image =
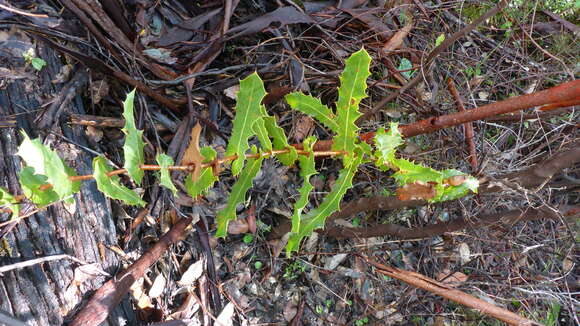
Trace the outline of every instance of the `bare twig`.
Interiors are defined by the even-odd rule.
[[[66,259],[71,260],[79,264],[84,265],[89,264],[75,257],[69,255],[63,254],[59,255],[55,255],[32,259],[25,261],[3,266],[0,266],[0,274],[16,269],[33,266],[37,264],[46,263],[44,262]],[[104,271],[100,270],[99,271],[101,274],[107,276],[111,276]]]
[[[443,42],[432,50],[423,62],[423,66],[428,69],[436,57],[455,42],[455,41],[472,31],[480,24],[500,11],[507,5],[508,1],[506,0],[501,0],[497,5],[476,19],[471,23],[444,40]],[[364,121],[366,120],[376,113],[388,103],[392,101],[409,89],[419,83],[423,78],[421,74],[417,74],[414,78],[402,87],[380,101],[371,109],[359,118],[358,122]]]
[[[475,144],[473,139],[474,137],[474,131],[472,122],[468,122],[464,124],[463,123],[465,140],[467,144],[468,148],[469,155],[468,160],[471,166],[474,173],[478,172],[478,163]],[[464,106],[463,101],[454,83],[453,79],[449,78],[447,80],[448,87],[450,92],[454,98],[457,107],[459,112],[465,112],[466,110]]]
[[[377,272],[399,280],[411,285],[425,290],[455,302],[477,310],[484,314],[488,315],[512,325],[526,326],[541,325],[529,319],[522,317],[503,308],[499,307],[461,291],[453,288],[445,284],[418,273],[384,265],[377,262],[365,256],[361,256],[366,262],[375,267]]]
[[[158,260],[165,251],[179,240],[186,228],[191,222],[193,218],[189,217],[180,220],[165,234],[161,237],[157,243],[144,254],[133,264],[124,271],[118,274],[113,278],[108,281],[100,288],[96,292],[91,298],[87,304],[75,317],[70,326],[84,326],[99,325],[107,318],[109,311],[116,307],[135,281],[141,278],[149,267]]]

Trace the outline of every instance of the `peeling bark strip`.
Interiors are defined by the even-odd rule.
[[[517,111],[539,106],[568,101],[580,100],[580,80],[574,80],[545,90],[530,94],[514,97],[501,101],[489,104],[462,112],[458,112],[437,117],[431,117],[408,125],[400,126],[400,130],[404,137],[411,137],[423,134],[431,133],[444,128],[460,125],[468,122],[475,121]],[[318,151],[329,150],[332,145],[332,140],[324,140],[316,143],[314,150]],[[369,143],[374,138],[375,132],[371,132],[360,135],[360,139]],[[302,146],[296,145],[297,149]]]
[[[425,290],[438,295],[447,299],[477,310],[484,314],[500,320],[512,325],[528,326],[537,325],[542,325],[529,319],[520,316],[506,309],[494,305],[463,292],[456,289],[452,288],[445,284],[418,273],[380,264],[367,257],[361,256],[366,262],[375,267],[377,272],[399,280],[411,285]]]
[[[124,271],[118,274],[112,279],[108,281],[95,293],[87,304],[76,316],[70,325],[73,326],[97,326],[107,318],[110,310],[116,307],[135,281],[142,277],[148,268],[159,259],[159,258],[170,246],[178,241],[186,228],[191,222],[193,218],[189,217],[180,220],[164,235],[160,238],[158,242],[144,254],[133,264]]]

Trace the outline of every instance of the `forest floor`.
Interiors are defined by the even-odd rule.
[[[73,93],[81,95],[87,115],[68,114],[66,109],[47,113],[51,98],[39,98],[37,135],[44,139],[42,127],[63,123],[84,132],[89,144],[74,150],[103,154],[122,167],[122,100],[139,83],[135,105],[138,127],[145,131],[147,161],[153,162],[155,154],[163,151],[179,162],[187,149],[192,128],[199,123],[202,128],[198,144],[212,147],[223,157],[231,131],[239,80],[258,70],[269,94],[263,103],[294,143],[300,143],[310,135],[329,140],[332,135],[313,119],[289,108],[283,97],[294,90],[306,92],[329,104],[335,101],[345,59],[364,46],[372,58],[368,95],[360,107],[366,113],[387,97],[388,101],[358,124],[364,133],[397,122],[402,125],[457,111],[457,101],[448,89],[451,80],[467,110],[516,96],[537,92],[576,79],[580,74],[580,7],[577,1],[514,1],[443,48],[438,46],[494,7],[496,1],[298,1],[236,0],[192,2],[180,1],[125,1],[125,7],[115,8],[116,1],[101,1],[107,15],[84,20],[69,8],[90,12],[76,1],[53,1],[12,1],[8,9],[0,9],[0,88],[19,79],[33,93],[37,78],[47,78],[42,55],[50,47],[61,54],[62,67],[54,84],[73,85]],[[219,181],[201,198],[192,200],[184,190],[182,173],[173,175],[179,190],[177,197],[159,186],[155,174],[147,174],[140,188],[123,178],[125,184],[137,190],[148,203],[145,210],[111,201],[118,244],[111,247],[122,262],[119,268],[130,266],[182,216],[194,216],[195,225],[131,287],[130,300],[141,324],[177,320],[193,325],[238,325],[502,325],[492,317],[379,273],[361,258],[361,254],[387,265],[413,271],[545,325],[578,325],[580,277],[576,245],[580,228],[579,220],[545,219],[462,229],[418,239],[399,239],[393,236],[340,237],[314,232],[291,258],[286,258],[279,226],[290,220],[302,181],[299,169],[268,158],[259,173],[225,240],[214,238],[216,213],[224,208],[235,180],[228,168],[221,171]],[[472,122],[473,138],[466,137],[462,125],[405,139],[401,156],[437,169],[456,169],[482,179],[520,173],[578,141],[579,106],[575,103],[552,111],[528,110]],[[576,163],[533,190],[504,184],[502,191],[469,196],[453,201],[397,209],[361,211],[332,221],[334,226],[360,228],[389,224],[418,229],[427,225],[527,208],[548,208],[556,211],[579,203],[580,168]],[[360,168],[342,206],[362,198],[397,195],[397,186],[389,174],[368,163]],[[315,208],[335,183],[341,166],[340,160],[322,159],[316,161],[317,174],[311,179],[314,189],[307,210]],[[17,128],[16,118],[0,112],[0,128]],[[88,8],[98,1],[86,1]],[[65,319],[75,317],[69,310]]]

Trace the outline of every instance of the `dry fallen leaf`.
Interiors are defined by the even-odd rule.
[[[166,284],[166,280],[163,274],[159,274],[155,279],[150,289],[149,290],[149,297],[152,298],[158,298],[162,294]]]
[[[237,98],[237,93],[238,93],[240,89],[240,85],[239,84],[235,84],[237,85],[234,85],[225,89],[224,91],[224,95],[233,100],[236,100]]]
[[[204,263],[204,259],[202,258],[193,264],[189,266],[185,273],[183,274],[181,278],[177,283],[181,286],[189,286],[193,284],[202,274],[203,273],[205,264]]]
[[[192,129],[191,134],[190,141],[188,146],[181,160],[180,165],[189,165],[194,164],[194,170],[191,175],[192,181],[197,181],[201,172],[201,164],[204,159],[200,152],[199,143],[200,135],[202,128],[198,122]]]
[[[391,51],[397,50],[403,43],[404,39],[409,33],[413,27],[413,23],[411,22],[410,22],[401,29],[396,32],[385,44],[383,48],[383,51],[387,53]]]
[[[432,184],[426,183],[428,184],[416,183],[405,184],[403,187],[396,189],[397,196],[399,199],[404,201],[409,200],[428,200],[434,198],[436,195],[436,190]]]
[[[250,230],[249,224],[248,224],[247,220],[242,218],[237,219],[229,222],[228,225],[228,234],[236,235],[239,234],[244,234],[249,232]]]
[[[91,83],[91,91],[93,105],[99,103],[102,99],[104,97],[109,93],[109,86],[106,80],[102,79],[103,80],[98,80]]]
[[[469,277],[465,274],[460,272],[456,272],[451,275],[447,277],[451,271],[448,269],[446,269],[437,275],[437,280],[438,280],[447,285],[451,287],[456,287],[462,284],[467,281]]]
[[[233,303],[229,302],[219,315],[216,321],[217,326],[218,325],[227,326],[233,326],[234,307]]]
[[[302,115],[298,120],[295,126],[292,130],[291,136],[295,141],[299,143],[303,141],[312,131],[314,127],[314,121],[310,116]]]

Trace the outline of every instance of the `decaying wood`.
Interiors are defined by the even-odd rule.
[[[139,258],[138,260],[125,270],[106,282],[91,298],[87,304],[76,316],[70,324],[72,326],[96,326],[101,324],[109,315],[110,311],[114,309],[128,292],[133,283],[142,277],[150,266],[157,261],[164,252],[173,244],[177,242],[191,222],[193,218],[189,217],[180,220],[165,234],[160,238],[158,242]]]
[[[86,182],[81,185],[81,192],[75,195],[75,203],[71,205],[56,204],[19,223],[2,237],[7,243],[6,251],[0,258],[0,265],[9,265],[42,257],[65,254],[89,263],[97,263],[99,268],[113,275],[120,265],[115,254],[105,247],[117,245],[113,213],[109,202],[102,193],[98,191],[94,182]],[[79,264],[70,260],[57,260],[4,273],[0,280],[0,309],[30,325],[61,325],[68,315],[73,313],[82,300],[82,295],[99,287],[105,280],[105,276],[98,276],[82,283],[77,287],[72,284],[75,271]],[[62,86],[52,83],[61,68],[61,58],[49,48],[40,47],[39,54],[48,64],[40,73],[33,92],[27,91],[29,80],[15,80],[0,92],[0,103],[2,118],[16,119],[17,128],[0,128],[0,185],[16,195],[21,193],[17,176],[22,167],[22,162],[16,154],[18,145],[22,140],[19,130],[23,129],[31,136],[38,137],[40,132],[35,121],[37,110],[45,104],[37,101],[42,98],[49,99],[61,90]],[[64,142],[63,138],[50,136],[51,146],[57,149],[68,164],[81,174],[92,173],[92,154],[83,151],[74,145]],[[129,300],[123,300],[102,325],[136,324],[136,320]],[[89,147],[83,127],[70,127],[65,123],[57,124],[51,130],[82,146]],[[85,114],[81,99],[77,97],[67,107],[67,111],[79,114]]]

